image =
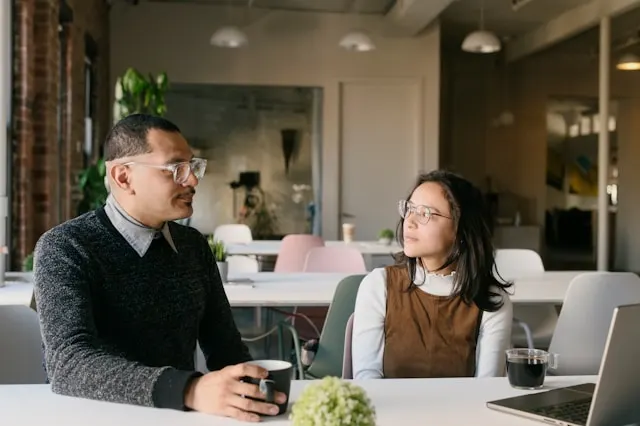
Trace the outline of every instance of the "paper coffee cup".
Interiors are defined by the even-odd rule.
[[[355,225],[351,223],[344,223],[342,224],[343,236],[343,241],[349,243],[349,242],[353,242],[355,237]]]

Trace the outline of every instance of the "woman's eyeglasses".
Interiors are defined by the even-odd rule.
[[[418,223],[425,225],[429,222],[432,216],[439,216],[444,218],[451,219],[450,217],[437,213],[433,212],[429,207],[422,205],[416,205],[406,200],[400,200],[398,203],[398,211],[401,217],[406,220],[410,214],[414,215]]]
[[[169,171],[172,173],[174,182],[178,184],[183,184],[187,182],[192,173],[198,180],[202,179],[206,169],[207,161],[206,159],[198,158],[194,158],[186,162],[180,162],[163,165],[159,165],[141,162],[130,162],[122,164],[123,166],[138,165]]]

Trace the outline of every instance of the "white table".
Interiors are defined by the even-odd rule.
[[[259,273],[257,274],[246,274],[241,277],[251,279],[251,284],[238,284],[230,283],[225,286],[227,295],[232,306],[237,307],[318,306],[325,306],[330,304],[339,281],[349,274],[297,273],[288,274],[270,273]],[[576,276],[583,271],[550,271],[542,274],[516,280],[514,285],[511,289],[512,294],[511,299],[513,303],[524,304],[562,304],[570,282]]]
[[[33,284],[29,282],[13,281],[6,281],[4,287],[0,287],[0,305],[30,305],[33,292]]]
[[[256,240],[249,243],[237,244],[230,244],[226,246],[228,255],[251,255],[274,256],[279,254],[282,240]],[[395,254],[403,249],[398,244],[394,243],[387,245],[381,244],[375,241],[355,241],[351,243],[346,243],[342,241],[326,241],[325,246],[346,246],[356,248],[364,255],[386,255]]]
[[[224,286],[231,305],[235,307],[257,307],[326,306],[330,304],[338,283],[349,274],[331,273],[295,273],[285,274],[281,273],[261,272],[262,273],[230,276],[230,280],[239,280]],[[542,274],[516,280],[511,290],[512,294],[511,299],[514,304],[562,304],[569,285],[572,279],[584,271],[549,271]],[[0,304],[29,304],[33,287],[32,283],[7,282],[5,287],[0,289]]]
[[[487,401],[524,394],[528,392],[512,389],[505,378],[476,379],[465,378],[461,379],[438,379],[372,380],[355,382],[366,390],[376,409],[378,426],[471,425],[512,426],[534,426],[542,423],[487,409],[485,405]],[[111,426],[115,425],[160,426],[221,426],[246,424],[229,419],[192,412],[181,412],[107,403],[60,396],[52,393],[47,385],[8,386],[0,386],[0,417],[3,425],[20,426],[44,425],[49,426]],[[595,376],[549,377],[546,382],[547,389],[597,381]],[[293,381],[291,399],[294,403],[304,386],[312,382]],[[288,414],[273,418],[265,418],[263,422],[275,425],[289,425]]]

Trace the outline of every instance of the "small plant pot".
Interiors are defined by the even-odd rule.
[[[221,279],[223,283],[227,283],[228,279],[228,264],[225,260],[224,262],[216,262]]]
[[[392,239],[390,238],[380,238],[378,241],[379,244],[386,245],[390,245],[392,241]]]

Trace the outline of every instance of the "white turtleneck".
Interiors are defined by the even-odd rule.
[[[383,357],[385,341],[384,328],[387,295],[386,272],[384,268],[376,268],[363,279],[359,288],[355,306],[352,342],[352,362],[354,379],[374,379],[383,377]],[[504,294],[504,304],[497,312],[483,312],[476,351],[476,377],[495,377],[504,375],[505,351],[510,344],[512,321],[512,305],[508,295]],[[453,275],[444,276],[432,273],[425,274],[423,268],[417,267],[415,281],[416,285],[425,282],[417,288],[427,293],[438,296],[445,296],[451,294],[453,286]]]

